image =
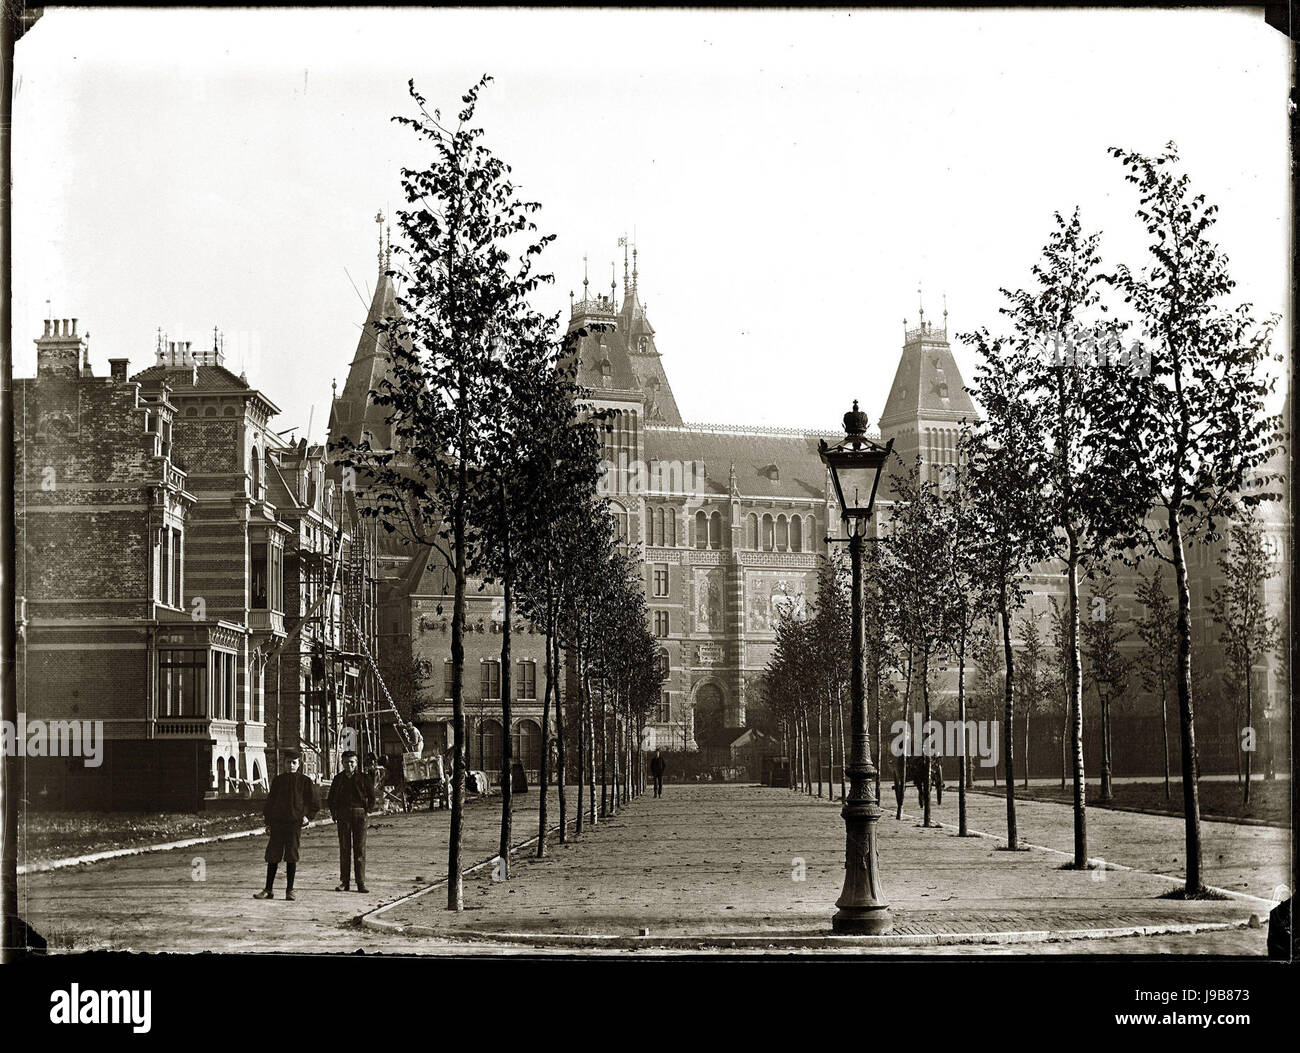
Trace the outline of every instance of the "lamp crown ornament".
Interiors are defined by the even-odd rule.
[[[864,440],[869,423],[868,414],[859,410],[859,402],[855,399],[851,410],[844,415],[843,422],[846,433],[849,439]]]

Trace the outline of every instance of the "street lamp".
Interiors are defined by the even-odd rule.
[[[881,889],[875,840],[875,825],[882,812],[871,788],[877,775],[870,754],[863,669],[864,647],[864,619],[862,603],[862,559],[866,527],[869,523],[881,472],[892,449],[893,439],[883,446],[866,437],[868,420],[855,399],[852,410],[844,415],[845,439],[833,447],[819,441],[820,458],[829,467],[848,536],[852,575],[851,694],[851,746],[847,769],[851,789],[842,811],[846,829],[845,881],[832,922],[833,932],[848,934],[880,934],[891,929],[892,919]]]

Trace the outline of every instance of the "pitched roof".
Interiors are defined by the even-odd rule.
[[[261,399],[269,409],[270,415],[279,414],[279,408],[263,393],[251,387],[245,378],[234,374],[224,366],[209,364],[194,366],[157,363],[132,376],[131,381],[140,383],[145,389],[153,389],[166,380],[176,397],[182,397],[188,394],[217,391],[242,391]]]
[[[703,492],[724,495],[730,492],[730,467],[735,466],[737,490],[741,497],[802,498],[822,499],[826,492],[826,470],[818,452],[818,440],[838,441],[833,432],[818,433],[772,429],[700,425],[647,425],[643,432],[646,454],[650,461],[703,462],[704,478],[699,485]]]
[[[947,339],[946,330],[925,324],[907,332],[904,346],[890,391],[880,418],[882,429],[913,418],[953,421],[976,417],[976,410],[967,392]]]

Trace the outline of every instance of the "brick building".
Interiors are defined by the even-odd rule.
[[[341,725],[365,727],[356,710],[373,707],[374,680],[364,668],[360,636],[374,631],[372,565],[365,536],[356,544],[346,528],[350,501],[327,476],[323,447],[286,443],[270,426],[279,410],[269,398],[227,369],[217,334],[210,352],[159,337],[155,364],[128,379],[125,359],[111,360],[109,377],[93,376],[87,338],[76,333],[76,320],[49,321],[37,342],[37,375],[15,381],[17,579],[22,631],[18,649],[19,708],[31,719],[104,721],[106,744],[102,766],[89,768],[76,758],[28,758],[25,789],[30,803],[72,807],[193,809],[205,800],[259,791],[277,771],[277,748],[305,748],[307,770],[328,774],[336,764]]]

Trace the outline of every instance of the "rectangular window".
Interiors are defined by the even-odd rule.
[[[204,716],[207,712],[206,677],[208,652],[204,650],[168,649],[158,651],[158,674],[157,711],[159,716],[182,717]]]
[[[182,534],[178,529],[171,532],[171,586],[172,590],[171,605],[178,608],[182,607],[182,583],[181,579],[182,557]]]
[[[536,662],[531,660],[520,660],[517,665],[518,684],[517,689],[517,697],[521,699],[536,699]]]
[[[481,663],[481,673],[480,698],[486,700],[500,699],[500,666],[498,661],[486,661]]]
[[[668,566],[665,564],[658,564],[654,566],[653,575],[653,595],[657,597],[667,597],[669,590],[669,577]]]
[[[669,635],[669,615],[667,611],[654,611],[654,633],[656,637],[665,638]]]
[[[164,529],[159,533],[159,561],[160,577],[158,595],[158,601],[163,604],[171,605],[172,601],[171,570],[172,561],[171,554],[171,531]]]
[[[451,658],[444,660],[444,698],[448,700],[452,699],[454,684],[454,666]]]
[[[669,723],[671,719],[671,710],[668,693],[664,692],[661,697],[661,701],[656,706],[653,715],[654,722],[659,723]]]
[[[269,587],[270,603],[270,609],[276,611],[283,611],[283,550],[278,546],[270,546],[270,583]]]
[[[268,556],[266,544],[251,544],[250,549],[250,559],[251,563],[250,576],[251,608],[256,609],[267,609],[269,600],[268,591]]]

